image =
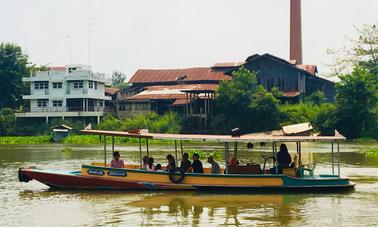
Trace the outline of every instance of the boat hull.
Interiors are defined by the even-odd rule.
[[[346,190],[354,188],[355,184],[347,178],[341,178],[333,176],[314,178],[297,178],[284,175],[268,174],[251,175],[229,174],[221,174],[217,175],[207,174],[185,174],[184,180],[180,183],[174,183],[170,181],[169,176],[167,172],[149,172],[141,170],[127,169],[118,169],[93,166],[83,166],[81,171],[69,172],[23,168],[19,169],[19,174],[27,178],[36,180],[53,188],[74,189],[96,189],[135,190],[207,190],[216,191],[221,189],[222,191],[229,190],[241,190],[245,191],[264,190]]]

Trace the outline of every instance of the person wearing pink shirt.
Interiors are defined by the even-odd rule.
[[[113,159],[110,164],[112,168],[124,168],[124,162],[121,158],[120,160],[120,154],[117,150],[116,152],[113,152]]]

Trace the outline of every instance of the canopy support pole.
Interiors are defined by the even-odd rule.
[[[183,144],[181,139],[180,142],[180,146],[181,152],[181,156],[183,156]]]
[[[331,155],[332,169],[332,174],[334,175],[335,174],[334,169],[334,144],[332,141],[331,146]]]
[[[275,148],[275,143],[273,140],[272,145],[272,150],[273,164],[273,168],[277,169],[276,165],[276,161]]]
[[[338,175],[340,179],[340,153],[339,146],[339,142],[337,142],[337,150],[338,158],[337,156],[338,162]]]
[[[113,154],[115,150],[114,149],[114,145],[115,141],[114,136],[112,136],[112,152]]]
[[[106,151],[106,137],[104,134],[104,167],[106,167],[107,158]]]
[[[301,148],[301,142],[298,142],[299,150],[299,158],[298,163],[299,167],[302,167],[302,163]]]
[[[236,142],[234,142],[234,157],[237,161],[238,159],[238,143]]]
[[[277,146],[276,142],[273,142],[273,151],[274,161],[274,165],[276,173],[277,175],[278,173],[278,166],[277,162],[278,164],[277,157]]]
[[[227,142],[225,142],[225,148],[224,153],[225,151],[224,155],[225,161],[225,165],[226,173],[228,173],[228,169],[229,153],[229,143]]]
[[[139,138],[139,152],[140,164],[140,168],[142,168],[142,149],[141,138]]]
[[[146,144],[147,152],[147,156],[150,157],[149,154],[149,148],[148,139],[146,139]]]
[[[176,140],[174,141],[175,147],[175,160],[178,161],[178,156],[177,158],[178,154],[177,145],[177,141]]]

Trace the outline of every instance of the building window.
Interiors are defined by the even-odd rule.
[[[78,82],[74,82],[74,88],[83,88],[83,81],[76,81]]]
[[[52,84],[54,89],[61,89],[62,87],[62,83],[60,82],[55,82],[53,83]]]
[[[75,67],[70,67],[69,69],[68,67],[68,72],[71,73],[74,71],[76,71],[77,68]]]
[[[97,85],[98,85],[96,80],[95,82],[94,80],[94,85],[95,89],[97,89]]]
[[[119,106],[119,110],[122,111],[131,111],[132,109],[132,105],[131,104],[121,103]]]
[[[37,89],[48,89],[49,85],[48,87],[48,82],[35,82],[34,84],[34,88]]]
[[[145,111],[149,110],[149,105],[147,104],[141,103],[143,104],[135,104],[135,110],[138,111]]]
[[[89,81],[89,88],[93,89],[93,81]]]
[[[38,100],[37,102],[37,106],[40,107],[47,107],[48,103],[48,100]]]
[[[62,105],[62,101],[60,100],[54,100],[53,103],[53,107],[61,107]]]

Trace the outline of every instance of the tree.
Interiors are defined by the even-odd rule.
[[[120,89],[128,87],[129,85],[126,81],[127,77],[126,74],[119,71],[113,71],[112,75],[111,84],[112,87],[118,88]]]
[[[26,93],[26,87],[22,81],[22,77],[27,76],[29,73],[27,65],[28,63],[28,59],[27,55],[23,54],[21,49],[22,48],[14,44],[8,43],[0,43],[0,81],[1,79],[0,88],[0,108],[7,107],[13,108],[17,107],[22,104],[22,100],[21,95]]]
[[[216,115],[213,121],[214,126],[218,126],[217,130],[221,130],[224,133],[229,133],[229,130],[235,127],[239,127],[244,132],[254,132],[274,129],[278,126],[279,114],[278,104],[279,102],[272,94],[267,92],[263,87],[257,84],[256,74],[243,67],[232,73],[233,79],[228,81],[222,81],[217,91],[216,101],[217,109]]]
[[[337,124],[340,131],[349,138],[354,138],[362,136],[377,136],[378,112],[378,84],[374,75],[366,69],[357,66],[351,74],[340,76],[341,81],[336,86],[337,93],[336,97],[337,117]]]
[[[325,97],[324,92],[320,91],[315,91],[317,92],[314,92],[309,96],[305,98],[305,102],[307,102],[311,103],[315,105],[319,105],[325,102]]]
[[[281,114],[279,110],[279,106],[280,101],[274,97],[273,93],[269,93],[260,85],[254,94],[252,94],[251,101],[249,108],[253,114],[254,124],[253,131],[265,131],[270,130],[277,129]]]
[[[352,49],[352,53],[356,58],[358,64],[364,67],[377,76],[378,74],[378,24],[373,25],[364,25],[360,28],[356,27],[358,34],[358,38],[353,41],[355,45]]]
[[[333,61],[330,66],[333,71],[334,75],[338,76],[352,71],[353,67],[357,65],[364,67],[372,73],[376,75],[378,74],[378,24],[366,25],[366,24],[360,27],[355,27],[357,33],[357,37],[353,38],[348,38],[351,44],[351,48],[344,47],[336,49],[337,48],[329,49],[328,48],[327,53],[333,56]]]
[[[9,135],[13,133],[14,132],[15,122],[15,115],[12,109],[8,108],[4,108],[0,110],[0,135]]]
[[[256,90],[258,86],[257,84],[256,75],[242,66],[239,70],[232,73],[233,79],[226,81],[222,81],[219,86],[217,91],[216,102],[217,107],[216,110],[216,115],[214,119],[214,123],[219,126],[223,126],[223,133],[227,133],[230,129],[235,127],[239,127],[244,130],[251,128],[249,119],[251,116],[250,109],[248,108],[251,102],[252,95]]]

